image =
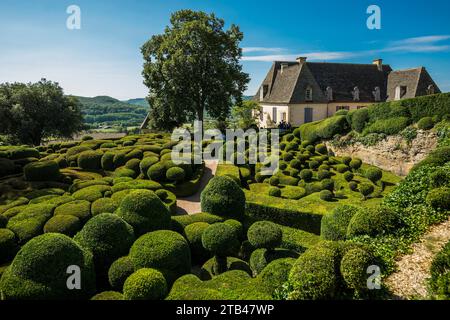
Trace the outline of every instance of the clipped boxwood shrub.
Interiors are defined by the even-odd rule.
[[[283,285],[288,282],[289,273],[293,265],[297,259],[291,258],[281,258],[283,259],[278,259],[271,262],[262,270],[258,277],[261,286],[263,290],[267,292],[269,295],[273,296],[275,292],[281,290]]]
[[[344,175],[344,179],[348,182],[352,181],[354,177],[354,174],[351,172],[345,172]]]
[[[113,200],[109,198],[102,198],[93,202],[91,206],[91,212],[92,216],[95,216],[104,213],[113,213],[117,210],[117,206]]]
[[[85,151],[80,154],[79,155],[77,160],[78,162],[78,167],[82,168],[84,170],[97,170],[101,168],[101,162],[103,154],[102,152],[96,151]]]
[[[69,215],[58,215],[53,217],[49,220],[47,222],[44,226],[44,233],[58,233],[66,235],[72,237],[82,228],[82,224],[79,218],[75,216]]]
[[[16,235],[18,239],[20,244],[25,243],[31,239],[43,233],[43,228],[46,222],[52,217],[54,209],[54,205],[44,204],[38,204],[34,205],[29,205],[25,207],[16,215],[9,219],[7,226],[7,228],[13,231]]]
[[[282,239],[282,232],[280,227],[276,224],[272,222],[268,221],[262,221],[252,224],[248,230],[247,235],[249,241],[252,246],[256,248],[260,248],[273,249],[280,246]]]
[[[157,270],[148,268],[144,268],[137,271],[130,276],[125,282],[123,287],[124,295],[124,300],[160,300],[165,298],[168,293],[167,283],[162,273]]]
[[[252,252],[249,262],[250,267],[254,276],[259,275],[268,264],[274,261],[279,259],[290,258],[298,258],[298,253],[290,250],[282,249],[278,248],[273,250],[268,250],[264,248],[260,248]]]
[[[366,178],[375,183],[382,179],[383,173],[379,168],[371,167],[372,168],[368,168],[365,173]]]
[[[111,152],[108,152],[104,153],[101,159],[101,167],[103,170],[110,171],[114,171],[115,167],[114,165],[114,161],[115,153]]]
[[[119,301],[124,300],[124,297],[122,293],[113,291],[104,291],[92,297],[91,300],[96,301]]]
[[[446,163],[450,161],[450,146],[446,146],[442,147],[439,147],[431,152],[426,159],[421,162],[414,167],[413,170],[415,170],[421,167],[426,165],[435,166],[442,166],[446,164]]]
[[[349,164],[349,165],[352,170],[358,170],[362,165],[362,161],[359,159],[354,158],[356,159],[352,159],[350,163]]]
[[[426,200],[427,204],[428,204],[432,207],[437,209],[448,210],[450,209],[450,188],[448,187],[442,187],[434,189],[428,193]]]
[[[176,183],[179,183],[185,180],[186,175],[185,170],[179,167],[173,167],[169,169],[168,169],[166,173],[166,177],[167,179]]]
[[[58,164],[54,161],[41,161],[37,162],[30,163],[24,167],[24,176],[27,181],[53,181],[57,180],[60,174]]]
[[[364,129],[363,134],[366,135],[372,133],[376,133],[389,135],[393,135],[397,134],[403,130],[408,126],[410,121],[408,117],[394,117],[390,118],[378,120]]]
[[[289,275],[289,282],[292,287],[292,291],[289,293],[288,300],[319,300],[330,299],[334,297],[338,281],[335,269],[336,252],[328,248],[318,247],[316,248],[310,249],[303,253],[294,264]]]
[[[161,230],[148,233],[140,237],[133,245],[130,250],[129,256],[136,270],[143,268],[153,268],[162,272],[170,286],[178,277],[191,272],[191,258],[189,245],[185,239],[179,234],[175,232],[166,230]]]
[[[147,175],[149,179],[156,181],[164,181],[166,177],[166,168],[164,164],[159,162],[150,167],[147,172]]]
[[[316,144],[315,151],[320,154],[325,155],[328,153],[327,147],[323,144],[318,144],[317,146]]]
[[[359,188],[359,192],[363,195],[364,199],[365,199],[374,192],[374,185],[370,183],[361,183],[358,188]]]
[[[269,196],[277,197],[281,197],[281,189],[277,187],[270,187],[268,192]]]
[[[0,177],[4,177],[13,174],[15,171],[15,167],[14,162],[8,159],[6,159],[0,158]]]
[[[367,108],[361,108],[363,109],[356,110],[352,113],[351,118],[351,125],[352,129],[360,133],[362,132],[367,123],[369,119],[369,112]]]
[[[136,235],[138,236],[155,230],[165,229],[169,229],[171,224],[171,215],[168,209],[155,193],[149,190],[137,190],[130,193],[124,197],[120,204],[117,214],[133,227]]]
[[[159,162],[159,161],[158,157],[154,156],[150,156],[150,157],[144,157],[140,163],[140,170],[142,174],[147,175],[147,173],[150,167]]]
[[[417,125],[420,130],[429,130],[433,128],[435,124],[432,117],[425,117],[421,119],[420,119]]]
[[[301,139],[305,142],[306,139],[309,143],[313,143],[321,139],[331,139],[337,134],[345,133],[348,129],[348,123],[345,115],[338,116],[340,115],[332,117],[320,121],[304,124],[300,128]]]
[[[320,199],[324,201],[332,201],[334,196],[332,192],[328,190],[322,190],[320,193]]]
[[[331,192],[334,190],[334,180],[330,179],[325,179],[321,181],[321,186],[323,190],[327,190]]]
[[[313,176],[313,172],[309,169],[303,169],[300,173],[300,178],[307,182],[311,181],[311,180]]]
[[[224,273],[234,270],[239,270],[244,272],[249,275],[253,274],[252,273],[251,269],[248,263],[238,258],[234,257],[226,257],[226,267]],[[215,263],[215,258],[211,258],[202,265],[200,272],[200,279],[204,281],[210,280],[214,278],[220,277],[220,275],[215,275],[214,271]],[[225,264],[225,257],[224,262]]]
[[[344,173],[348,171],[349,171],[349,167],[347,165],[343,164],[340,164],[336,165],[336,171],[340,173]]]
[[[128,251],[135,239],[133,228],[118,216],[113,214],[105,213],[96,216],[89,220],[82,229],[73,239],[82,247],[89,250],[93,253],[94,262],[98,275],[106,275],[107,271],[112,263],[113,262],[120,257],[124,256]]]
[[[140,171],[140,160],[138,159],[131,159],[127,161],[125,165],[125,168],[132,170],[136,173],[139,173]]]
[[[349,238],[366,235],[374,237],[380,234],[390,234],[399,228],[401,224],[398,213],[391,209],[384,207],[380,207],[376,208],[367,208],[367,209],[358,211],[351,219],[347,230],[347,237]]]
[[[205,222],[197,222],[187,226],[184,230],[185,236],[191,248],[192,260],[198,262],[203,262],[212,256],[208,252],[203,246],[202,241],[202,235],[205,230],[211,225]]]
[[[353,191],[357,191],[358,189],[358,183],[354,181],[350,181],[348,185],[350,190]]]
[[[11,265],[4,273],[0,281],[0,290],[2,293],[2,298],[6,300],[61,300],[88,299],[94,294],[95,288],[95,275],[92,260],[92,256],[88,250],[85,250],[78,245],[70,238],[61,234],[51,233],[39,236],[31,240],[25,245],[21,249],[14,259]],[[74,265],[80,267],[81,283],[81,290],[68,290],[67,286],[69,274],[67,273],[68,267]]]
[[[216,215],[239,219],[242,218],[245,212],[245,194],[238,184],[236,184],[231,178],[224,176],[219,177],[213,177],[201,194],[201,207],[203,212],[207,212]]]
[[[123,290],[123,286],[126,280],[130,275],[134,273],[134,267],[131,259],[127,256],[118,259],[112,263],[109,269],[108,274],[108,278],[110,286],[115,290],[122,292]]]
[[[361,248],[354,248],[345,253],[341,262],[340,269],[342,275],[344,280],[348,287],[354,289],[358,292],[362,292],[368,290],[367,285],[368,275],[367,273],[368,267],[374,264],[374,259],[371,253]]]
[[[93,202],[101,198],[103,198],[105,193],[109,191],[111,191],[111,187],[107,185],[93,185],[79,190],[72,194],[73,197],[78,200],[83,200],[91,202]]]
[[[430,174],[430,182],[432,187],[435,188],[450,186],[450,172],[447,170],[443,168],[439,168]]]
[[[346,239],[347,229],[351,219],[358,212],[358,208],[353,206],[347,205],[340,205],[335,207],[332,212],[323,216],[321,223],[321,230],[320,235],[324,240],[337,241]]]
[[[91,204],[89,201],[83,200],[77,200],[62,205],[56,208],[54,214],[56,216],[63,215],[67,215],[74,216],[80,219],[83,224],[91,218]]]
[[[450,296],[450,241],[444,247],[434,258],[431,265],[430,270],[431,277],[429,280],[430,290],[434,298],[447,300]]]
[[[19,247],[17,243],[15,234],[10,230],[4,228],[0,228],[0,264],[2,264],[11,260],[17,252],[19,248]]]
[[[273,176],[269,179],[271,180],[269,181],[271,186],[278,186],[280,184],[280,180],[278,176]]]

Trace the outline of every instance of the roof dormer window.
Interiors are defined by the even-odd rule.
[[[406,93],[407,91],[407,87],[405,86],[397,86],[395,90],[395,100],[401,100]]]
[[[359,101],[360,99],[360,92],[358,87],[356,86],[352,92],[354,102],[355,101]]]
[[[306,92],[305,99],[307,101],[312,101],[313,99],[313,91],[311,86],[309,86],[306,88]]]
[[[268,90],[268,85],[262,85],[260,88],[260,101],[263,101],[266,94]]]

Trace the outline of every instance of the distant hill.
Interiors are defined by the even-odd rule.
[[[84,116],[85,122],[93,128],[118,126],[125,127],[139,126],[145,118],[148,112],[149,107],[145,99],[135,99],[125,102],[108,96],[84,97],[76,96],[82,105],[81,109]]]

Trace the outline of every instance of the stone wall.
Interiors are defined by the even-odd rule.
[[[384,170],[392,172],[400,176],[407,176],[412,167],[423,160],[433,150],[437,147],[437,137],[435,132],[429,131],[423,131],[419,130],[416,138],[410,144],[400,136],[390,136],[385,139],[374,146],[365,146],[359,142],[342,148],[333,146],[327,142],[327,147],[338,156],[348,155],[348,156],[360,158],[363,162],[380,167]]]

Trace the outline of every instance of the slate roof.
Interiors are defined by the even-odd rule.
[[[440,93],[439,89],[425,69],[421,68],[399,71],[393,71],[389,65],[383,65],[381,70],[374,64],[325,63],[313,62],[291,62],[275,61],[262,84],[266,89],[263,102],[281,104],[290,104],[305,103],[306,93],[306,88],[311,86],[313,94],[312,103],[327,103],[326,91],[327,87],[331,87],[333,92],[333,102],[354,102],[352,93],[354,88],[358,87],[360,94],[360,102],[369,103],[376,102],[373,92],[377,86],[381,89],[381,101],[385,101],[395,97],[395,87],[400,84],[408,86],[409,94],[416,96],[426,95],[428,86],[433,83],[436,93]],[[253,99],[260,102],[260,89]],[[282,64],[284,67],[281,73]]]

